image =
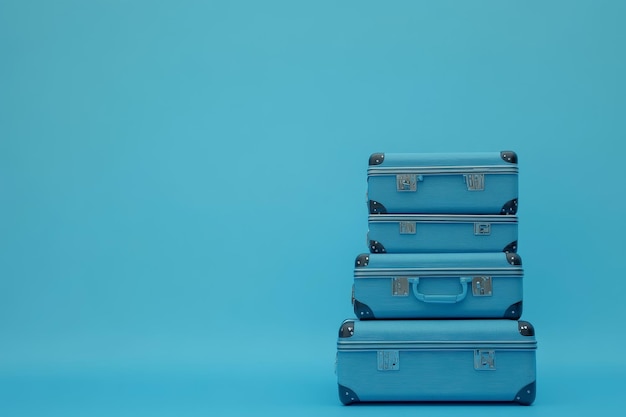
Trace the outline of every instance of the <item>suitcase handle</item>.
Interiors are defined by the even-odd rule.
[[[457,294],[424,294],[419,292],[418,288],[419,282],[419,278],[417,277],[412,279],[413,295],[420,301],[427,303],[457,303],[465,299],[468,291],[468,286],[467,284],[472,282],[472,277],[460,277],[459,281],[462,288],[462,292]]]

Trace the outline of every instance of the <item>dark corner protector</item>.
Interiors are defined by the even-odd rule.
[[[350,337],[354,335],[354,321],[352,320],[347,320],[342,323],[342,324],[339,330],[339,338],[346,338]]]
[[[369,159],[369,165],[381,165],[384,160],[384,153],[372,153]]]
[[[374,240],[370,240],[369,243],[370,252],[373,253],[385,253],[386,251],[383,245],[379,242]]]
[[[375,317],[372,310],[366,304],[362,303],[355,299],[353,304],[354,308],[354,312],[358,319],[362,320],[375,319]]]
[[[521,316],[523,309],[523,303],[524,302],[520,301],[508,307],[504,313],[503,318],[508,319],[514,320],[518,320]]]
[[[503,250],[502,252],[509,253],[515,253],[517,252],[518,242],[516,241],[512,241],[514,242],[509,243]]]
[[[512,252],[506,252],[505,255],[508,262],[512,265],[520,266],[522,265],[522,261],[520,255],[516,253]]]
[[[535,332],[534,327],[530,322],[520,320],[519,322],[518,320],[518,329],[521,335],[526,336],[535,336]]]
[[[386,214],[387,210],[384,205],[374,200],[369,200],[369,213],[372,214]]]
[[[355,261],[355,267],[364,267],[368,265],[369,261],[369,254],[362,254],[358,255]]]
[[[536,395],[536,381],[534,381],[527,385],[520,390],[516,395],[514,401],[522,405],[531,405],[535,401]]]
[[[339,384],[338,385],[339,400],[345,405],[347,405],[360,402],[359,398],[358,397],[355,392],[348,388]]]
[[[500,154],[502,159],[507,162],[515,164],[519,163],[518,162],[518,158],[517,154],[513,151],[502,151]]]
[[[501,210],[501,214],[507,215],[513,215],[517,213],[518,209],[518,199],[516,198],[509,201],[504,204]]]

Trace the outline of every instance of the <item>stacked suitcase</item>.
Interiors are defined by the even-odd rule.
[[[520,319],[522,311],[523,271],[517,249],[518,224],[517,219],[518,176],[517,155],[511,151],[502,152],[441,154],[372,154],[369,160],[368,177],[368,252],[358,255],[355,262],[352,301],[356,318],[344,320],[339,330],[336,369],[340,401],[346,404],[377,401],[511,401],[528,406],[535,398],[535,362],[536,342],[533,325]]]

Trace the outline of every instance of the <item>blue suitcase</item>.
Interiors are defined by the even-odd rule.
[[[478,252],[517,252],[518,220],[516,215],[457,215],[429,214],[370,214],[368,218],[368,245],[371,253],[438,253],[461,252],[473,253]]]
[[[369,160],[368,177],[368,206],[371,214],[398,213],[465,214],[513,214],[517,213],[518,195],[518,174],[517,155],[511,151],[501,152],[469,153],[380,153],[372,154]]]
[[[352,301],[356,317],[360,319],[415,319],[436,318],[455,319],[471,318],[475,319],[494,318],[519,319],[522,312],[523,286],[523,273],[520,256],[514,253],[450,253],[446,254],[362,254],[357,257],[355,263]]]
[[[478,401],[482,402],[491,401],[515,402],[525,405],[531,404],[535,399],[536,379],[536,342],[533,325],[525,321],[495,320],[345,320],[340,327],[337,347],[336,370],[339,398],[345,404],[365,402],[418,401]]]

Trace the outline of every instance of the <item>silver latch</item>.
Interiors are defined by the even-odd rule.
[[[382,371],[394,371],[399,370],[399,350],[382,350],[378,352],[377,370]]]
[[[495,357],[495,350],[486,350],[478,349],[474,351],[474,366],[475,370],[496,370]]]
[[[492,280],[490,276],[477,276],[472,278],[472,292],[473,296],[492,296]]]
[[[416,174],[396,174],[397,191],[402,192],[413,192],[417,190],[417,181],[418,179]]]
[[[476,222],[475,224],[474,222],[474,234],[478,236],[486,236],[491,234],[491,223],[480,222]]]
[[[416,222],[406,221],[400,221],[399,224],[399,233],[402,234],[416,234]]]
[[[409,296],[409,281],[407,277],[394,277],[392,280],[392,296]]]
[[[484,174],[464,174],[466,184],[469,191],[484,191]]]

